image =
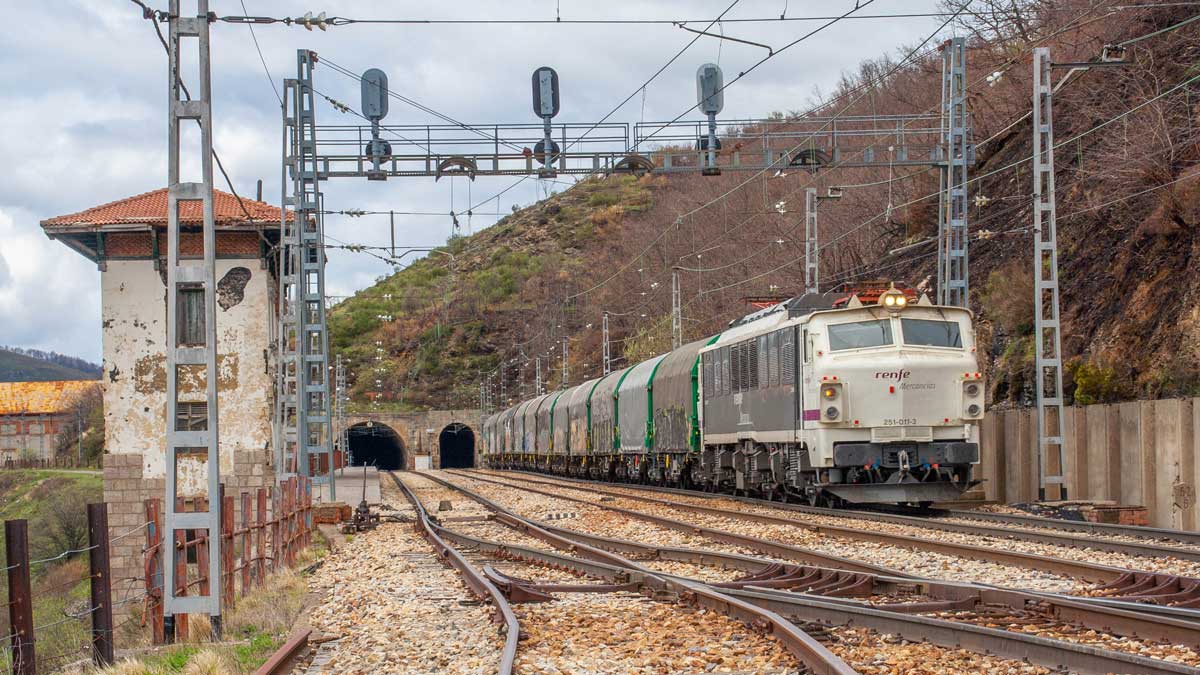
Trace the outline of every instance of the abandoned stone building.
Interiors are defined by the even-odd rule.
[[[51,461],[57,449],[65,443],[75,444],[76,438],[63,438],[64,433],[77,434],[81,426],[79,419],[87,414],[85,398],[96,395],[100,385],[95,379],[39,382],[0,382],[0,461],[5,465],[16,462]]]
[[[44,232],[94,262],[101,272],[103,337],[103,398],[105,414],[104,498],[109,504],[109,523],[114,535],[144,523],[143,500],[163,496],[165,488],[166,408],[166,259],[167,189],[161,189],[41,222]],[[276,282],[273,247],[279,239],[280,209],[265,203],[214,190],[214,208],[217,233],[217,313],[221,475],[227,491],[234,493],[275,483],[271,459],[273,388],[272,362],[276,327]],[[200,202],[181,203],[181,257],[202,257]],[[128,537],[113,544],[112,563],[115,577],[140,577],[142,539]],[[204,401],[203,373],[181,385],[181,400]],[[181,493],[188,489],[181,472]]]

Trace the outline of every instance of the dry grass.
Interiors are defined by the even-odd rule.
[[[240,636],[256,633],[279,634],[288,632],[302,609],[306,583],[302,575],[292,570],[283,570],[267,577],[265,586],[242,599],[226,617],[226,630],[230,636]]]

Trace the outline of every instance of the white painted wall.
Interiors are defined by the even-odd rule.
[[[165,476],[166,355],[166,323],[165,284],[150,260],[109,260],[102,278],[104,405],[106,420],[106,448],[109,453],[143,454],[143,476],[148,479]],[[257,259],[218,259],[216,272],[218,280],[234,267],[244,267],[252,273],[241,302],[227,309],[217,306],[221,473],[233,473],[235,451],[260,450],[268,446],[271,436],[270,395],[273,381],[266,371],[265,352],[270,346],[269,275]],[[200,488],[200,467],[181,468],[181,494]],[[183,399],[203,400],[202,381]]]

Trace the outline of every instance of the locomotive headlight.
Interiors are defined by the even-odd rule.
[[[973,417],[978,417],[981,412],[981,407],[977,404],[972,404],[968,405],[967,410],[968,416]]]
[[[824,413],[826,418],[830,420],[836,420],[840,414],[838,408],[834,406],[830,406],[825,409]]]
[[[833,386],[823,388],[822,394],[824,398],[829,399],[836,398],[838,394],[838,390]]]
[[[895,288],[893,283],[886,292],[882,293],[879,297],[878,303],[883,306],[888,310],[894,312],[904,309],[907,303],[907,298],[903,291]]]
[[[967,384],[964,389],[966,394],[971,397],[974,397],[978,395],[980,391],[980,386],[976,383],[972,382]]]

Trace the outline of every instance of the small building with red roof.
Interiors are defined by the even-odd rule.
[[[40,222],[46,235],[96,263],[101,275],[105,440],[104,473],[105,499],[110,505],[110,524],[115,532],[143,522],[143,499],[162,496],[165,488],[166,408],[166,320],[167,190],[163,188]],[[218,391],[222,480],[232,492],[273,485],[271,470],[272,412],[275,399],[273,369],[276,347],[277,250],[282,213],[279,207],[214,189],[216,236]],[[175,423],[180,430],[205,421],[204,370],[180,373],[180,401],[188,403]],[[202,258],[202,218],[200,202],[180,202],[180,257]],[[113,572],[140,570],[141,555],[134,537],[126,548],[113,547]],[[180,492],[202,491],[202,471],[180,468]],[[187,330],[186,322],[197,313],[181,312],[180,329]]]
[[[87,398],[99,395],[100,384],[95,380],[67,380],[60,381],[0,382],[0,462],[7,466],[10,462],[46,461],[53,459],[63,433],[70,431],[79,432],[80,416],[86,414]]]

